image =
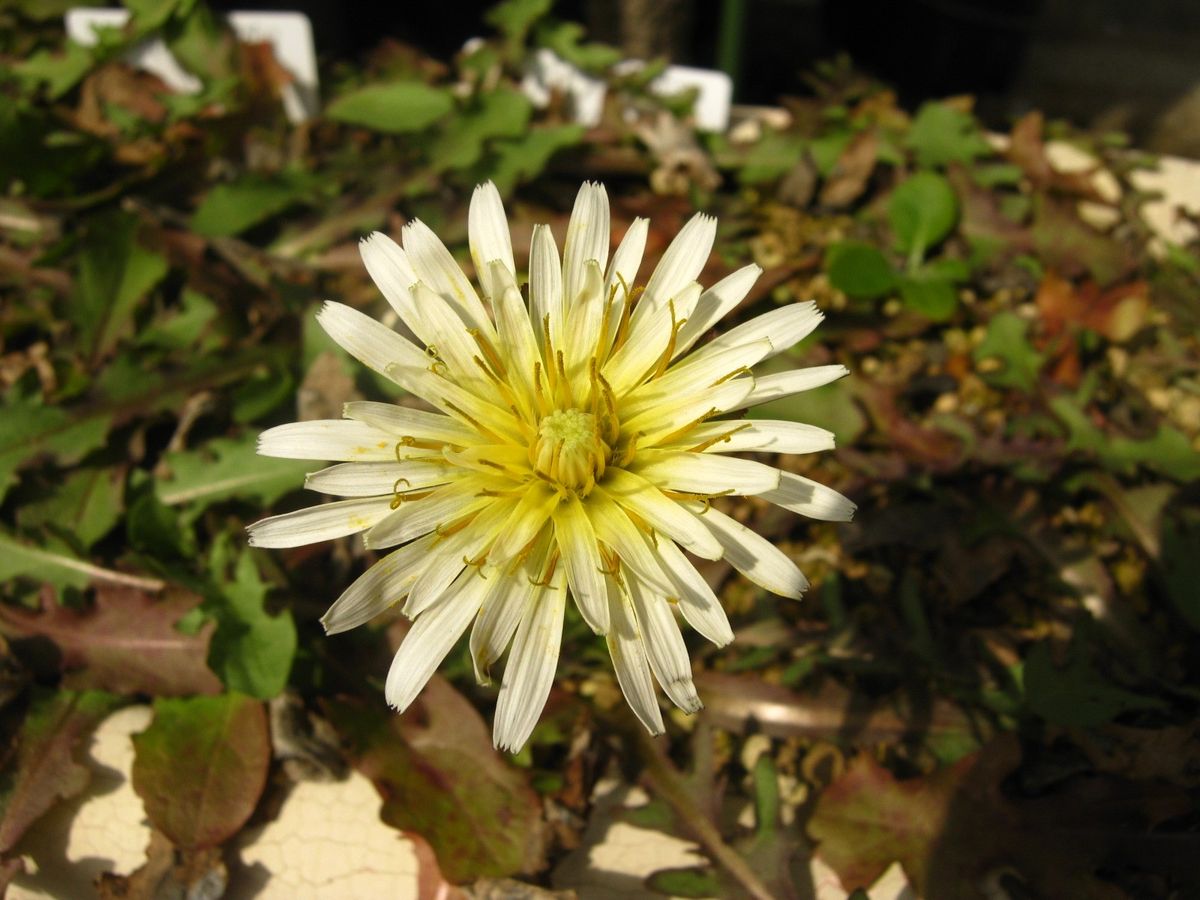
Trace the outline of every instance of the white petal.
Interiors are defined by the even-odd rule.
[[[443,601],[420,616],[409,631],[394,657],[386,679],[385,694],[388,703],[402,713],[415,698],[480,609],[480,602],[487,585],[473,570],[463,574],[453,590]]]
[[[493,584],[484,596],[482,607],[471,633],[470,648],[477,681],[481,684],[490,683],[490,667],[502,656],[528,607],[530,598],[538,588],[534,582],[542,578],[546,556],[547,544],[535,550],[521,567],[510,575],[500,570],[488,575]]]
[[[677,587],[676,596],[681,613],[692,628],[718,646],[724,646],[731,642],[734,636],[725,611],[710,585],[672,541],[659,540],[658,555],[664,571]]]
[[[449,302],[463,322],[488,334],[492,332],[491,323],[472,285],[449,251],[435,233],[419,220],[414,219],[403,227],[403,244],[409,261],[419,280],[441,295]]]
[[[631,467],[632,471],[662,488],[683,492],[710,495],[728,493],[736,495],[759,494],[778,487],[780,480],[780,471],[774,467],[746,459],[700,453],[648,450],[639,452]]]
[[[782,372],[758,377],[754,389],[748,397],[745,405],[750,407],[825,385],[845,376],[850,371],[843,365],[826,365]]]
[[[704,358],[725,348],[741,345],[767,337],[771,342],[772,348],[764,358],[769,358],[787,350],[812,332],[825,317],[817,307],[814,301],[780,307],[750,320],[719,336],[688,358]]]
[[[690,448],[715,441],[702,452],[716,453],[757,452],[799,454],[834,449],[835,437],[832,432],[809,424],[779,420],[759,420],[719,420],[701,423],[678,440],[681,445]]]
[[[459,446],[479,441],[479,435],[475,430],[446,415],[394,404],[371,401],[353,401],[344,404],[343,413],[347,418],[357,420],[401,438],[408,437],[418,441],[443,442]]]
[[[629,591],[641,627],[643,640],[653,674],[667,695],[675,704],[688,713],[697,713],[703,707],[694,685],[689,656],[677,623],[667,601],[660,596],[656,596],[637,579],[629,579]]]
[[[264,431],[258,438],[258,453],[265,456],[285,458],[340,461],[396,460],[394,437],[363,422],[347,420],[311,420],[277,426]]]
[[[472,475],[434,490],[432,494],[422,499],[406,501],[380,521],[365,535],[365,545],[371,549],[383,548],[406,542],[477,511],[494,499],[477,496],[480,486],[479,478]]]
[[[594,490],[586,499],[585,507],[596,533],[597,538],[613,549],[623,564],[665,594],[671,594],[672,584],[662,572],[657,560],[648,550],[642,534],[625,513],[613,500],[601,491]]]
[[[544,527],[561,498],[561,493],[540,482],[534,482],[527,486],[509,518],[507,527],[498,537],[490,552],[491,560],[497,565],[517,556]]]
[[[721,546],[695,514],[664,495],[655,484],[632,472],[618,469],[610,469],[606,473],[602,490],[625,508],[634,512],[652,527],[697,555],[709,559],[718,559],[722,552]]]
[[[438,293],[432,290],[422,281],[413,287],[414,303],[421,313],[408,323],[418,337],[434,350],[450,369],[458,383],[466,386],[479,382],[481,371],[473,360],[481,353],[478,346],[468,331],[468,327],[447,301]],[[424,361],[427,366],[430,361],[427,356]]]
[[[451,584],[465,569],[464,555],[460,550],[463,539],[461,532],[444,541],[435,541],[430,547],[427,558],[420,574],[411,585],[405,605],[402,611],[405,616],[414,619],[433,606],[444,596]]]
[[[648,233],[649,219],[639,217],[634,219],[613,256],[604,283],[603,296],[607,305],[606,331],[603,342],[601,358],[609,351],[616,336],[625,307],[635,286],[636,278],[643,256]]]
[[[505,364],[509,369],[507,376],[520,386],[520,393],[531,406],[535,390],[534,376],[536,364],[540,361],[538,338],[521,294],[515,286],[510,286],[493,299],[499,335],[499,351]]]
[[[361,259],[370,276],[394,310],[404,319],[409,298],[409,290],[414,283],[419,280],[404,250],[387,236],[378,231],[361,240],[359,246]]]
[[[498,261],[515,278],[515,270],[510,231],[500,195],[494,184],[490,181],[475,187],[468,214],[468,235],[471,254],[480,283],[487,298],[493,298],[503,289],[497,285],[493,274],[491,264]]]
[[[648,381],[630,393],[621,404],[621,413],[631,419],[650,410],[676,401],[680,397],[705,393],[727,380],[734,374],[747,369],[769,354],[773,347],[768,338],[761,339],[738,346],[719,348],[716,353],[701,355],[695,354],[675,366],[660,377]]]
[[[427,536],[397,549],[379,560],[354,581],[331,606],[320,621],[328,635],[344,632],[366,623],[405,597],[413,582],[420,573],[434,536]]]
[[[615,588],[609,587],[609,599],[611,627],[606,640],[618,682],[627,701],[635,714],[651,734],[661,734],[664,730],[662,718],[652,680],[646,652],[631,601]]]
[[[846,522],[852,519],[857,505],[835,490],[810,479],[787,472],[781,472],[781,480],[777,488],[759,494],[763,499],[789,510],[811,518],[825,521]]]
[[[631,434],[636,433],[641,435],[639,446],[653,446],[670,437],[673,443],[683,435],[690,434],[692,426],[698,425],[701,420],[731,409],[741,408],[754,388],[754,378],[736,378],[725,382],[708,391],[694,393],[663,400],[661,405],[655,406],[634,417],[622,417],[622,430]]]
[[[751,264],[740,269],[718,282],[704,292],[698,300],[687,322],[682,326],[678,335],[675,355],[679,356],[692,346],[710,328],[741,303],[762,272],[761,266]]]
[[[282,548],[306,545],[357,533],[372,527],[390,512],[390,497],[371,497],[325,503],[317,506],[263,519],[248,527],[250,546]]]
[[[559,655],[566,593],[562,572],[556,574],[548,588],[541,588],[533,597],[516,633],[498,698],[494,721],[494,743],[497,748],[515,753],[523,747],[537,722],[545,705],[553,680]]]
[[[633,221],[623,237],[612,259],[605,280],[604,291],[606,298],[614,288],[623,285],[631,291],[635,285],[637,273],[640,267],[648,234],[649,220],[638,216]]]
[[[369,462],[341,463],[307,475],[304,483],[307,489],[344,497],[376,497],[397,491],[401,492],[443,483],[450,480],[449,467],[443,462],[406,461],[402,462]]]
[[[577,396],[585,396],[590,386],[589,363],[597,354],[605,300],[602,294],[602,274],[595,261],[589,260],[584,266],[582,285],[570,314],[570,337],[564,349],[565,365]]]
[[[668,247],[648,282],[642,303],[650,311],[656,310],[673,298],[687,285],[697,279],[710,255],[716,232],[716,218],[702,214],[696,214],[679,232]]]
[[[712,530],[725,549],[725,558],[736,569],[756,584],[782,596],[799,599],[809,583],[792,560],[776,547],[752,530],[713,508],[709,508],[701,517]]]
[[[690,308],[699,296],[700,286],[693,282],[683,289],[679,295],[654,313],[633,320],[623,344],[611,356],[604,366],[603,373],[618,398],[622,397],[642,382],[662,360],[678,322],[686,318]],[[637,309],[644,309],[644,303],[639,303]]]
[[[366,314],[340,303],[326,302],[317,315],[317,320],[334,341],[366,366],[388,377],[388,368],[397,362],[403,366],[423,366],[429,363],[423,350],[394,331]]]
[[[555,349],[562,349],[563,298],[562,270],[557,247],[549,227],[545,225],[535,225],[532,232],[529,268],[529,284],[530,316],[534,332],[544,355],[546,348],[542,346],[545,320],[549,317],[551,336],[556,345]]]
[[[569,315],[572,311],[585,282],[585,268],[588,262],[595,261],[600,272],[604,271],[608,256],[610,236],[610,219],[608,198],[604,188],[601,184],[584,183],[579,190],[568,225],[563,252],[563,268],[564,302]]]
[[[607,592],[602,572],[603,567],[593,528],[582,503],[578,498],[572,497],[559,504],[553,515],[555,537],[572,595],[581,614],[588,626],[597,634],[605,634],[609,629]]]

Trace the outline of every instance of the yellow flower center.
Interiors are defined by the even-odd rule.
[[[540,420],[537,439],[531,449],[530,461],[538,472],[561,487],[581,497],[587,495],[598,480],[602,477],[611,452],[610,448],[601,437],[596,416],[576,409],[567,409],[551,412]]]

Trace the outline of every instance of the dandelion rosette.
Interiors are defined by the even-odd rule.
[[[675,612],[708,640],[723,646],[734,637],[721,603],[687,556],[726,560],[751,581],[777,594],[798,599],[808,583],[792,560],[771,543],[710,504],[714,496],[752,495],[817,520],[849,520],[855,506],[835,490],[761,462],[730,456],[732,452],[805,453],[832,448],[832,433],[800,422],[735,419],[728,414],[834,381],[847,372],[840,364],[754,375],[752,367],[790,348],[817,327],[823,316],[812,302],[787,305],[753,318],[693,351],[695,343],[742,301],[762,270],[751,264],[706,289],[696,281],[713,247],[716,220],[699,213],[680,230],[643,287],[636,281],[648,234],[648,220],[635,219],[610,259],[609,201],[602,185],[586,184],[579,190],[561,256],[548,226],[535,226],[530,247],[527,299],[518,283],[507,219],[497,190],[489,183],[475,189],[468,216],[470,250],[481,291],[477,292],[442,242],[419,220],[404,226],[402,247],[377,232],[360,244],[366,269],[415,340],[346,305],[328,302],[317,316],[322,327],[350,354],[432,408],[361,401],[346,403],[343,420],[297,422],[270,429],[260,437],[260,454],[338,462],[307,477],[306,487],[342,499],[262,520],[249,528],[252,545],[288,548],[362,532],[368,549],[392,549],[345,590],[321,620],[330,635],[363,624],[399,601],[413,623],[387,672],[386,700],[399,711],[410,704],[469,625],[475,674],[482,682],[510,646],[495,713],[495,743],[512,752],[524,745],[546,702],[557,664],[568,592],[587,626],[605,638],[622,692],[639,719],[654,734],[664,730],[654,683],[688,713],[701,707]]]

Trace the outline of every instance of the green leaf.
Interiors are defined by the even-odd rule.
[[[124,479],[117,469],[85,468],[73,471],[43,499],[25,505],[19,512],[21,527],[48,526],[62,534],[67,534],[79,542],[79,546],[86,550],[111,530],[120,519],[124,505]]]
[[[506,37],[510,46],[510,51],[514,52],[523,44],[530,29],[535,23],[549,12],[555,0],[505,0],[486,12],[484,18],[486,22],[501,31]]]
[[[554,155],[561,150],[579,144],[585,132],[583,126],[573,125],[530,129],[523,137],[512,140],[498,140],[493,144],[494,158],[490,163],[484,163],[481,168],[484,177],[492,179],[501,193],[507,195],[520,183],[533,179],[540,174]]]
[[[952,317],[958,305],[957,291],[954,283],[949,279],[941,276],[925,267],[900,276],[898,283],[900,297],[906,307],[934,321],[945,321]]]
[[[973,352],[973,358],[977,364],[986,359],[1000,359],[1005,366],[999,370],[980,373],[984,380],[995,386],[1016,388],[1029,392],[1037,385],[1038,374],[1044,362],[1044,356],[1035,350],[1026,337],[1030,323],[1011,312],[1004,311],[995,315],[989,323],[986,335]]]
[[[98,724],[121,703],[119,699],[105,693],[62,691],[51,693],[38,691],[21,727],[15,757],[7,760],[0,792],[0,852],[7,854],[16,844],[29,826],[61,800],[77,795],[84,790],[91,778],[90,770],[78,761],[87,739]]]
[[[138,346],[159,347],[170,350],[182,350],[193,346],[203,338],[207,327],[217,315],[216,305],[206,296],[190,288],[185,288],[181,293],[181,308],[171,310],[140,330],[136,339]]]
[[[954,162],[969,164],[978,157],[992,155],[994,151],[983,136],[977,124],[971,116],[934,100],[922,105],[909,129],[906,144],[914,152],[918,165],[925,167],[944,166]]]
[[[168,265],[165,258],[142,247],[136,240],[138,221],[136,217],[119,213],[99,217],[93,221],[85,236],[81,257],[76,302],[72,307],[73,316],[80,329],[81,337],[89,347],[93,358],[105,356],[131,324],[137,306],[168,272]]]
[[[1024,176],[1023,170],[1017,165],[1010,163],[989,163],[979,165],[973,168],[970,173],[972,180],[981,187],[990,188],[1018,185]]]
[[[848,295],[858,299],[874,299],[890,293],[896,286],[896,276],[887,260],[877,248],[865,243],[854,241],[844,241],[832,245],[827,252],[825,265],[831,284]]]
[[[330,119],[387,133],[407,133],[423,130],[453,110],[452,95],[446,90],[433,87],[420,82],[394,82],[389,84],[370,85],[340,96],[327,107],[326,114]]]
[[[247,175],[235,182],[217,185],[210,190],[192,217],[192,228],[197,232],[208,237],[232,236],[268,219],[302,199],[309,191],[308,184],[301,180],[284,178],[266,179],[253,175]]]
[[[167,45],[172,54],[183,67],[203,80],[210,83],[238,76],[238,47],[236,38],[224,20],[218,17],[207,4],[197,3],[183,20],[171,23],[165,36]]]
[[[447,119],[440,134],[431,143],[428,155],[437,170],[462,169],[474,165],[481,158],[486,140],[499,137],[519,138],[527,129],[532,110],[531,102],[520,92],[505,87],[482,93],[469,105],[454,116]]]
[[[1050,399],[1050,408],[1066,426],[1069,433],[1068,450],[1080,450],[1092,453],[1108,468],[1115,471],[1132,474],[1140,464],[1184,482],[1200,478],[1200,456],[1192,447],[1187,437],[1172,426],[1162,424],[1153,437],[1142,440],[1136,440],[1120,435],[1107,434],[1094,425],[1075,398],[1061,395]]]
[[[155,480],[155,492],[160,502],[167,506],[188,505],[196,512],[220,501],[232,498],[253,499],[262,507],[269,506],[283,495],[302,486],[305,474],[314,467],[312,463],[302,460],[276,459],[257,455],[257,435],[248,432],[237,438],[214,439],[198,450],[168,453],[163,460],[171,475]]]
[[[759,139],[743,153],[739,153],[722,137],[713,138],[714,152],[722,166],[737,168],[737,176],[740,183],[746,185],[757,184],[778,179],[787,173],[802,159],[808,145],[807,139],[791,133],[777,131],[768,127],[764,129]]]
[[[274,616],[268,615],[264,607],[267,592],[250,552],[242,553],[232,565],[232,581],[228,578],[232,551],[229,535],[222,535],[214,545],[209,567],[214,588],[204,608],[219,623],[211,644],[209,664],[228,688],[261,699],[277,696],[286,686],[296,648],[296,631],[290,612],[285,610]]]
[[[651,890],[666,896],[689,898],[709,898],[721,895],[724,886],[712,871],[692,868],[662,869],[650,875],[644,883]]]
[[[958,217],[958,201],[950,184],[943,176],[930,172],[919,172],[902,183],[893,191],[888,203],[888,217],[900,250],[909,253],[910,262],[922,260],[927,249],[939,244],[953,229]]]
[[[111,416],[106,414],[90,415],[77,418],[60,407],[44,406],[26,401],[19,401],[0,408],[4,426],[0,431],[0,500],[15,480],[15,472],[25,462],[42,453],[49,453],[59,462],[66,465],[73,464],[104,443],[111,423]]]
[[[1200,553],[1195,552],[1200,543],[1200,517],[1195,510],[1181,508],[1177,514],[1165,516],[1163,521],[1161,549],[1161,564],[1167,593],[1178,612],[1196,631],[1200,633],[1200,590],[1196,589],[1200,581]]]
[[[1066,665],[1060,669],[1053,663],[1048,642],[1039,643],[1029,653],[1024,664],[1024,685],[1027,704],[1032,712],[1054,724],[1086,728],[1100,726],[1127,711],[1161,709],[1165,706],[1158,698],[1138,694],[1115,685],[1102,677],[1090,660],[1085,645],[1078,638],[1072,643]]]
[[[536,43],[552,50],[564,60],[586,71],[600,74],[622,60],[623,56],[620,50],[604,44],[594,42],[586,43],[582,42],[585,32],[583,26],[573,22],[547,22],[537,29]]]
[[[130,545],[161,560],[188,559],[195,554],[195,535],[188,523],[183,521],[177,512],[165,506],[147,486],[144,479],[134,492],[137,496],[131,501],[126,521],[126,532]]]
[[[190,850],[216,846],[235,834],[251,815],[265,787],[271,752],[266,713],[262,704],[242,695],[227,694],[219,696],[156,700],[152,725],[133,737],[135,755],[132,770],[132,785],[143,801],[149,821],[181,849]]]
[[[63,53],[54,53],[41,49],[13,67],[13,72],[29,86],[45,85],[49,100],[57,100],[74,87],[92,67],[95,60],[91,49],[68,40]]]
[[[60,588],[71,588],[82,589],[88,585],[95,571],[95,567],[76,556],[74,552],[52,539],[48,542],[49,546],[41,547],[18,541],[4,534],[0,534],[0,581],[22,576]]]

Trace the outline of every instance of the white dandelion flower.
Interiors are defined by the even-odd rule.
[[[808,453],[833,447],[832,433],[803,423],[732,418],[734,411],[831,382],[847,372],[832,365],[754,377],[753,366],[790,348],[817,327],[823,316],[810,301],[774,309],[693,350],[698,340],[745,297],[761,270],[749,265],[706,289],[696,282],[715,241],[715,219],[697,214],[680,231],[643,287],[635,287],[647,236],[647,219],[635,219],[610,259],[609,205],[603,186],[585,183],[577,196],[561,256],[548,226],[533,229],[526,298],[518,284],[508,224],[497,189],[489,183],[476,188],[469,211],[469,241],[480,293],[431,230],[417,220],[404,227],[402,247],[378,232],[361,242],[361,256],[372,278],[419,344],[342,303],[327,303],[317,318],[348,353],[431,406],[426,410],[375,402],[349,402],[342,420],[300,422],[269,429],[259,440],[264,455],[336,462],[308,477],[306,487],[344,499],[262,520],[249,528],[251,543],[261,547],[292,547],[361,532],[369,549],[394,548],[344,591],[321,620],[330,635],[363,624],[398,601],[413,623],[385,679],[387,702],[403,712],[468,626],[476,676],[483,682],[508,649],[495,719],[495,744],[513,752],[525,744],[545,704],[556,669],[568,593],[589,627],[605,637],[623,694],[640,720],[654,734],[664,729],[654,684],[689,713],[701,708],[676,613],[717,646],[733,639],[726,613],[687,555],[725,560],[753,582],[774,593],[798,599],[807,581],[792,560],[771,543],[709,504],[716,495],[753,495],[814,519],[845,521],[855,505],[826,486],[730,452]]]

